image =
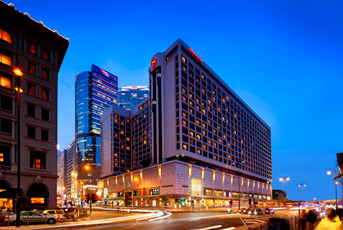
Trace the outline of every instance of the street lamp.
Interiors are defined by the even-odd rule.
[[[17,67],[13,69],[13,73],[17,76],[16,81],[16,85],[15,89],[17,92],[17,192],[16,196],[17,194],[16,221],[16,226],[20,228],[20,95],[23,91],[20,87],[20,77],[23,76],[23,71],[22,73],[21,69]]]
[[[335,189],[336,203],[336,210],[338,210],[337,197],[337,186],[339,183],[337,180],[337,174],[335,169],[333,169],[335,175],[334,179],[335,183]],[[329,177],[332,173],[329,169],[326,173]]]
[[[238,210],[240,210],[240,201],[241,197],[240,186],[240,170],[241,164],[242,164],[246,163],[244,162],[245,161],[241,162],[241,159],[236,159],[236,162],[233,162],[234,167],[236,165],[237,165],[238,171],[238,189],[239,195],[238,206]]]
[[[291,179],[288,177],[280,177],[279,180],[280,182],[284,182],[284,192],[286,196],[286,181],[289,181]]]
[[[308,186],[307,185],[302,183],[297,186],[300,188],[301,188],[302,194],[302,202],[303,200],[303,191],[304,187]]]

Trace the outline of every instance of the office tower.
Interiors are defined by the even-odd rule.
[[[119,88],[119,103],[117,104],[123,108],[129,110],[133,108],[137,105],[144,100],[149,97],[149,88],[146,86],[127,86]]]
[[[99,179],[100,175],[99,174],[101,162],[100,159],[100,146],[101,140],[100,136],[101,130],[100,117],[103,112],[112,105],[118,103],[118,78],[112,74],[94,65],[91,66],[91,71],[86,71],[77,75],[75,81],[75,104],[76,128],[75,126],[76,138],[77,174],[77,178],[82,188],[86,185],[95,185]]]

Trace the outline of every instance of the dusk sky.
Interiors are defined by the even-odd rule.
[[[337,168],[336,153],[343,151],[343,1],[337,1],[221,1],[81,1],[11,0],[16,9],[24,13],[28,12],[30,16],[70,40],[70,45],[59,73],[58,86],[58,142],[62,149],[67,147],[75,138],[74,80],[77,73],[89,70],[93,63],[119,77],[119,86],[136,85],[148,85],[148,69],[151,59],[155,53],[164,51],[178,38],[182,38],[272,129],[273,189],[283,189],[283,185],[278,179],[282,176],[288,176],[291,180],[285,184],[289,199],[297,200],[301,199],[301,191],[297,184],[305,182],[304,199],[335,199],[335,190],[333,176],[327,176],[326,171],[332,167]],[[339,189],[338,198],[342,198],[341,189]]]

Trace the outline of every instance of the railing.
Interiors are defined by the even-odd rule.
[[[13,133],[10,133],[0,132],[0,138],[3,138],[10,139],[14,138],[12,134]]]
[[[10,116],[14,116],[13,115],[12,111],[9,111],[4,109],[0,109],[0,113],[3,114]]]

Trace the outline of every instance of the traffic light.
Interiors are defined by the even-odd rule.
[[[232,200],[231,200],[229,200],[229,204],[231,204],[232,206],[233,202]]]
[[[90,198],[89,194],[86,194],[85,199],[87,204],[89,202],[89,198]]]
[[[93,193],[91,195],[91,199],[92,203],[95,203],[98,199],[97,195]]]
[[[251,205],[251,199],[249,199],[249,205]]]

